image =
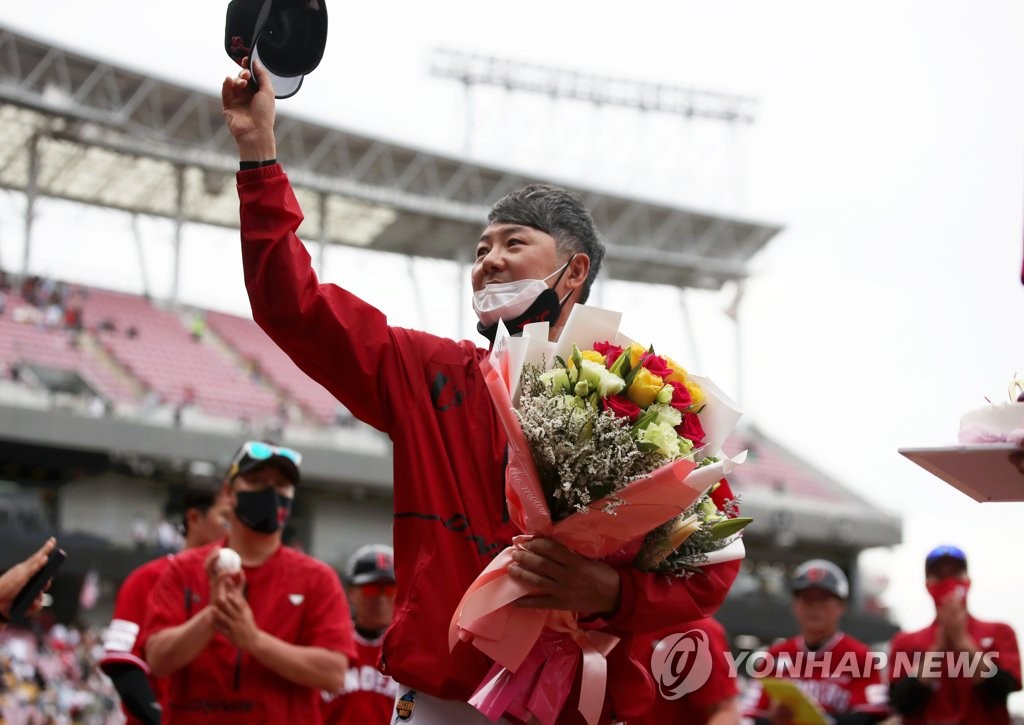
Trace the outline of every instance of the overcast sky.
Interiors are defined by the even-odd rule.
[[[1024,635],[1021,504],[977,504],[896,454],[897,447],[951,444],[962,413],[991,399],[1006,400],[1005,387],[1015,372],[1024,373],[1024,289],[1019,282],[1024,192],[1024,4],[1018,2],[874,1],[842,6],[817,2],[519,2],[511,6],[439,0],[429,3],[331,3],[328,53],[296,97],[280,103],[279,110],[455,154],[466,147],[462,90],[428,75],[430,49],[439,46],[757,97],[756,123],[742,128],[597,110],[505,93],[477,93],[470,149],[477,158],[646,197],[737,214],[786,227],[752,265],[754,277],[742,302],[742,398],[749,415],[763,430],[881,507],[904,517],[904,545],[864,556],[863,565],[892,579],[886,597],[903,627],[924,627],[933,613],[923,586],[922,557],[936,543],[960,543],[971,559],[973,614],[1011,622]],[[222,51],[224,3],[196,0],[167,3],[109,0],[101,4],[54,0],[45,4],[0,5],[0,23],[213,93],[233,66]],[[625,310],[625,331],[693,361],[730,391],[738,390],[734,334],[722,312],[730,291],[690,299],[696,352],[675,291],[606,283],[598,291],[602,305]],[[455,311],[469,295],[450,291],[458,272],[449,266],[336,251],[329,256],[325,275],[376,302],[397,323],[470,336],[468,314]],[[50,204],[43,207],[33,248],[34,270],[104,285],[141,289],[128,220]],[[245,312],[235,236],[191,227],[186,235],[184,296],[190,302]],[[0,258],[7,267],[21,267],[20,198],[0,194]],[[154,293],[167,292],[170,227],[146,221],[146,257]]]

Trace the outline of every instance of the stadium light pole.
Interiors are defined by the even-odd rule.
[[[29,273],[33,226],[35,215],[35,208],[38,195],[39,155],[38,151],[39,133],[34,133],[29,142],[28,175],[25,193],[24,233],[23,248],[22,277],[27,277]]]
[[[751,97],[689,88],[684,86],[601,75],[443,48],[438,48],[433,51],[430,75],[460,81],[466,86],[487,85],[545,95],[555,99],[584,101],[600,106],[614,106],[683,116],[689,118],[704,118],[736,123],[753,123],[757,100]]]

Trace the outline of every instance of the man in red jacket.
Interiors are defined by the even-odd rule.
[[[254,318],[301,369],[335,395],[356,417],[390,435],[394,453],[394,543],[398,589],[394,620],[383,641],[382,669],[400,683],[398,716],[418,722],[474,722],[483,717],[465,703],[490,669],[490,660],[470,645],[459,641],[450,652],[446,634],[450,619],[466,588],[518,531],[509,519],[503,494],[507,443],[478,366],[488,351],[468,341],[460,342],[390,325],[381,311],[337,285],[318,283],[305,248],[295,233],[303,218],[285,173],[276,161],[275,102],[270,75],[257,66],[258,92],[250,86],[248,69],[223,82],[223,115],[238,147],[243,267]],[[559,334],[574,303],[585,301],[605,252],[590,214],[575,194],[534,184],[497,201],[477,245],[471,281],[481,334],[492,337],[499,319],[515,334],[526,322],[549,321],[553,338]],[[653,699],[653,685],[641,665],[629,658],[629,636],[710,615],[721,603],[738,570],[738,561],[706,568],[706,574],[685,581],[588,560],[549,539],[536,538],[519,550],[508,573],[537,592],[519,605],[578,612],[582,626],[602,629],[627,639],[611,651],[604,720],[643,712]],[[569,723],[580,714],[566,711],[559,722]]]
[[[101,669],[110,677],[118,692],[128,723],[160,723],[163,682],[151,676],[141,646],[140,632],[145,622],[149,595],[173,556],[167,555],[149,562],[131,572],[121,585],[116,598],[113,618],[103,637],[105,653],[100,662]],[[218,485],[195,482],[186,487],[182,499],[183,514],[182,519],[185,538],[183,550],[198,548],[223,539],[230,523],[231,510],[226,496]]]
[[[965,601],[970,587],[966,556],[962,550],[953,546],[938,546],[927,555],[925,566],[926,586],[935,603],[936,617],[932,624],[920,631],[899,633],[892,639],[889,663],[890,701],[906,725],[941,723],[1007,725],[1011,722],[1006,702],[1008,694],[1021,688],[1021,666],[1017,640],[1012,628],[1005,624],[978,620],[969,614]]]
[[[766,661],[774,664],[774,677],[795,680],[809,699],[819,705],[835,725],[864,725],[880,722],[888,716],[884,686],[881,682],[881,658],[873,657],[865,644],[840,630],[839,626],[850,592],[847,577],[838,566],[827,560],[816,559],[805,562],[794,571],[791,583],[793,595],[793,611],[801,633],[767,649]],[[782,703],[774,702],[761,687],[761,679],[754,678],[744,697],[749,702],[760,696],[756,707],[747,713],[759,725],[785,725],[796,722],[789,708]]]
[[[373,544],[361,547],[350,557],[345,574],[347,595],[352,606],[355,630],[356,658],[350,662],[343,688],[335,692],[322,692],[324,725],[387,725],[391,722],[397,690],[397,685],[392,678],[380,672],[378,668],[384,632],[392,619],[397,586],[395,581],[393,548],[385,545]]]
[[[154,676],[167,678],[163,723],[212,724],[321,723],[319,690],[337,688],[343,683],[349,659],[355,655],[348,604],[336,573],[324,563],[282,544],[282,534],[299,481],[300,453],[259,441],[248,441],[234,456],[223,485],[234,515],[227,539],[174,556],[152,591],[142,638],[146,659]]]

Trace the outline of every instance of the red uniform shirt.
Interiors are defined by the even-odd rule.
[[[356,658],[350,661],[343,688],[336,693],[322,692],[323,705],[322,710],[324,725],[389,725],[393,716],[398,687],[393,679],[381,673],[377,668],[383,637],[372,640],[365,639],[355,632]]]
[[[402,685],[445,699],[467,700],[489,670],[491,662],[470,644],[459,641],[450,652],[447,636],[450,619],[466,588],[518,532],[508,518],[504,494],[506,440],[477,363],[488,352],[467,341],[458,342],[417,331],[389,326],[383,313],[340,287],[317,283],[306,248],[294,233],[303,218],[286,176],[278,164],[238,173],[243,265],[254,319],[305,373],[321,384],[361,420],[390,435],[393,443],[395,568],[398,587],[394,619],[383,640],[382,669]],[[655,631],[712,614],[721,603],[738,570],[739,561],[707,567],[707,575],[684,581],[622,568],[620,606],[612,619],[595,625],[625,637],[636,631]],[[649,707],[654,687],[640,664],[629,660],[629,642],[622,643],[609,657],[609,695],[620,717]]]
[[[164,708],[164,723],[320,723],[319,691],[290,682],[236,647],[220,633],[215,633],[210,642],[191,662],[168,677]],[[289,547],[282,546],[259,567],[244,567],[248,601],[258,628],[290,644],[319,647],[355,658],[353,630],[346,597],[336,574],[328,566]],[[147,639],[158,631],[184,623],[209,603],[209,586],[203,563],[212,547],[223,545],[219,542],[185,552],[174,557],[153,590],[143,638]]]
[[[940,676],[934,681],[936,685],[922,714],[903,716],[904,725],[915,725],[929,723],[983,723],[987,725],[1008,725],[1011,721],[1005,702],[995,705],[980,692],[972,678],[964,676],[950,676],[950,672],[942,668]],[[1013,676],[1019,687],[1021,680],[1021,662],[1016,637],[1011,627],[1003,623],[985,622],[969,616],[967,626],[968,632],[983,653],[991,653],[994,657],[990,660],[995,666]],[[916,670],[915,654],[921,655],[933,649],[937,624],[915,632],[899,633],[892,638],[889,662],[889,678],[892,683],[900,681]],[[921,667],[927,667],[926,662],[920,661]],[[986,668],[982,659],[981,669]]]
[[[767,652],[774,664],[774,677],[794,680],[827,714],[836,715],[854,712],[864,712],[881,716],[888,713],[886,687],[882,684],[881,671],[884,661],[879,657],[872,657],[866,645],[844,633],[838,632],[827,642],[815,651],[808,650],[802,636],[793,637],[771,647]],[[758,702],[752,711],[748,707],[747,716],[764,717],[771,711],[771,701],[754,677],[744,698],[748,702]],[[761,672],[767,666],[758,660],[756,671]]]
[[[729,660],[726,655],[729,649],[724,628],[714,619],[706,618],[698,621],[683,624],[668,631],[650,635],[637,636],[634,640],[634,653],[637,659],[649,666],[654,648],[667,635],[700,629],[707,634],[711,666],[710,674],[706,682],[696,690],[676,699],[667,699],[660,694],[656,695],[652,709],[644,716],[629,719],[628,725],[664,725],[670,723],[685,723],[689,725],[702,725],[707,722],[714,706],[738,695],[739,691],[735,677],[730,675]]]
[[[130,573],[123,582],[117,594],[112,620],[103,637],[104,653],[99,666],[122,663],[135,665],[146,672],[153,692],[158,702],[162,701],[163,680],[151,676],[141,646],[140,632],[145,623],[149,594],[171,560],[172,556],[163,556],[139,567]],[[127,722],[132,725],[140,722],[122,706]]]

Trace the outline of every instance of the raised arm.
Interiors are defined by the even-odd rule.
[[[276,159],[276,140],[274,134],[275,111],[276,103],[270,77],[260,65],[255,68],[256,76],[259,82],[259,91],[254,91],[249,82],[251,75],[246,59],[244,68],[238,76],[225,78],[222,87],[222,112],[227,126],[237,144],[240,162],[261,162]]]
[[[387,365],[394,342],[384,315],[371,305],[333,284],[318,284],[308,252],[295,233],[304,218],[288,180],[278,163],[270,163],[277,155],[274,134],[275,102],[271,81],[263,68],[255,67],[260,90],[254,91],[248,83],[250,70],[242,70],[238,76],[225,79],[222,90],[224,120],[236,142],[243,169],[238,173],[243,268],[254,319],[305,373],[324,386],[358,418],[384,431],[390,427],[381,369]]]

